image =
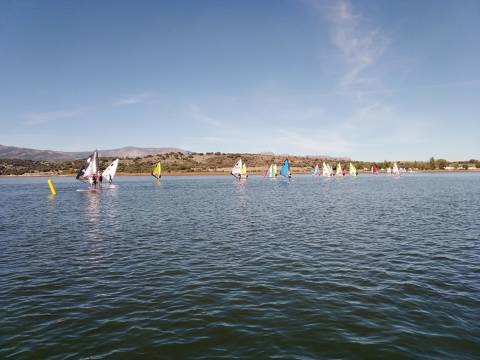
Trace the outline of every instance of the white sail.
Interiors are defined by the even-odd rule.
[[[274,165],[272,164],[271,164],[267,171],[267,177],[269,178],[273,178],[275,175]]]
[[[103,171],[102,176],[104,180],[112,181],[115,176],[119,160],[120,159],[116,159]]]
[[[242,173],[242,161],[243,160],[239,159],[232,169],[231,174],[235,176],[240,176]]]
[[[76,177],[76,179],[81,180],[92,180],[93,182],[93,176],[96,176],[98,171],[98,152],[94,151],[85,161],[83,165],[79,171]]]
[[[393,166],[392,173],[394,175],[400,175],[399,169],[397,163],[395,162]]]
[[[323,161],[322,168],[322,175],[325,176],[330,176],[331,174],[331,172],[329,166],[324,162]]]

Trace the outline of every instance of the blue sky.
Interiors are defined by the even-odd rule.
[[[194,151],[263,152],[336,155],[366,160],[423,160],[433,156],[450,160],[480,158],[480,4],[477,0],[327,1],[304,0],[246,1],[7,1],[0,2],[0,144],[66,151],[114,148],[124,146],[175,146]]]

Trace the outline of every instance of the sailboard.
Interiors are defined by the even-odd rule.
[[[103,180],[107,180],[110,184],[113,182],[114,177],[115,177],[119,161],[119,159],[115,159],[102,173],[102,176]]]
[[[268,168],[265,174],[265,177],[272,178],[276,177],[277,173],[277,165],[275,164],[271,164]]]
[[[231,175],[232,175],[237,178],[240,179],[242,175],[243,166],[242,161],[242,159],[239,159],[235,164],[233,167],[231,171]]]
[[[247,172],[246,164],[244,161],[242,164],[242,169],[241,174],[242,178],[246,179],[248,177]]]
[[[393,165],[392,171],[392,175],[395,175],[399,176],[400,174],[400,172],[397,164],[396,161]]]
[[[280,175],[285,177],[289,177],[290,179],[291,175],[289,161],[290,160],[286,159],[283,164],[280,171]]]
[[[325,176],[330,176],[330,169],[328,165],[324,162],[323,161],[322,168],[322,175]]]
[[[373,164],[371,167],[371,173],[375,175],[378,175],[379,173],[378,167],[375,165],[377,164]]]
[[[159,162],[153,166],[151,175],[155,177],[158,181],[161,177],[161,163]]]
[[[98,151],[95,150],[85,161],[76,176],[76,179],[83,182],[87,182],[92,185],[96,184],[96,179],[98,175]]]
[[[350,176],[357,176],[358,174],[357,175],[357,170],[355,166],[351,163],[349,165],[349,172]]]
[[[313,176],[317,176],[320,175],[319,167],[317,163],[313,169],[312,167],[311,173]]]
[[[327,163],[323,162],[322,167],[322,175],[328,177],[332,176],[333,174],[332,166]]]
[[[338,163],[336,169],[336,176],[343,176],[343,173],[342,168],[340,163]]]

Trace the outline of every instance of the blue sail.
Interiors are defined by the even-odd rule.
[[[285,177],[287,177],[289,173],[289,163],[288,159],[286,159],[283,164],[281,169],[280,174],[281,175]]]

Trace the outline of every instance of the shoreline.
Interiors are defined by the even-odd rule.
[[[220,172],[174,172],[162,174],[162,177],[178,177],[185,176],[183,177],[206,176],[230,176],[231,174],[227,172]],[[41,177],[75,177],[77,174],[58,174],[51,172],[53,173],[33,173],[18,175],[0,175],[0,178],[18,178]],[[472,170],[422,170],[411,173],[403,173],[400,175],[421,174],[436,174],[443,173],[447,174],[464,173],[480,173],[480,169],[476,169]],[[116,177],[132,177],[151,176],[151,173],[118,173]],[[310,172],[294,171],[291,175],[310,175]],[[249,176],[264,176],[262,172],[251,172]],[[373,175],[369,172],[359,172],[358,175]],[[388,175],[388,174],[380,172],[379,175]]]

